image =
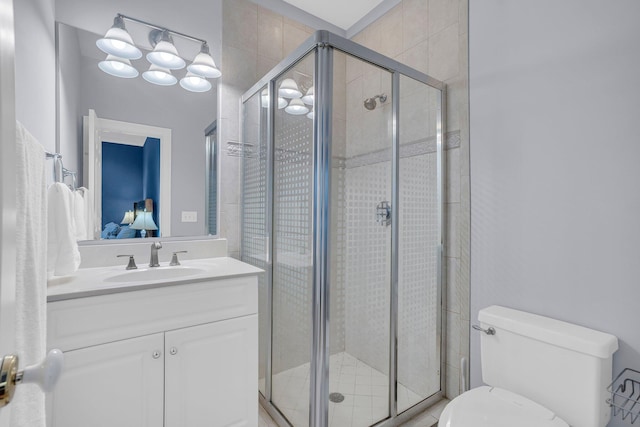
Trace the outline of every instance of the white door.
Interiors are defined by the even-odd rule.
[[[65,352],[65,369],[51,397],[51,419],[47,424],[52,427],[162,427],[164,402],[164,333],[149,335]]]
[[[15,178],[16,174],[15,163],[15,95],[14,62],[15,49],[14,40],[13,0],[0,0],[0,68],[0,356],[13,353],[15,349],[14,324],[15,314],[15,261],[16,257],[15,238],[16,213],[15,208]],[[0,427],[9,427],[11,404],[0,410]]]
[[[165,333],[165,427],[253,427],[258,425],[258,362],[257,357],[258,325],[257,314],[234,319],[181,329]]]

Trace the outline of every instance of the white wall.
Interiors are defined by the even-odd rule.
[[[83,183],[83,145],[78,142],[83,140],[82,125],[82,115],[88,115],[87,111],[83,111],[81,105],[81,85],[82,77],[81,66],[82,60],[77,30],[68,26],[60,25],[58,29],[59,43],[58,50],[59,70],[58,83],[59,87],[58,110],[59,117],[58,121],[59,143],[58,151],[63,154],[64,166],[78,173],[78,184],[87,185]]]
[[[640,292],[640,227],[638,223],[640,208],[640,147],[637,122],[640,115],[640,24],[640,3],[634,0],[608,2],[600,0],[530,1],[487,0],[470,3],[470,62],[472,250],[471,286],[473,323],[479,309],[491,304],[500,304],[549,316],[615,334],[621,340],[615,359],[614,373],[625,367],[640,368],[639,300]],[[480,383],[479,336],[472,335],[472,386]],[[623,426],[619,418],[610,425]]]
[[[14,2],[16,56],[15,54],[16,106],[16,119],[22,123],[47,150],[55,151],[55,45],[54,22],[54,0],[20,0]]]

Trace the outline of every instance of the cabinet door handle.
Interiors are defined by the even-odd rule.
[[[176,347],[171,347],[170,349],[170,353],[171,355],[175,355],[179,352],[178,351]]]
[[[153,352],[152,355],[153,358],[156,359],[160,358],[161,354],[161,352],[157,350]]]

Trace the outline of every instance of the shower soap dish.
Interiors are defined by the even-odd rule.
[[[619,416],[624,420],[628,419],[631,424],[634,424],[640,416],[640,372],[626,367],[615,379],[607,389],[611,393],[611,397],[606,402],[612,407],[614,416]]]

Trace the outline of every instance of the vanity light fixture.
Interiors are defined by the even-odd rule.
[[[171,70],[184,68],[186,63],[178,54],[177,50],[173,43],[173,40],[168,30],[157,31],[158,39],[153,51],[147,54],[146,57],[149,62],[160,67],[166,68]]]
[[[168,69],[160,67],[154,64],[152,64],[149,69],[149,70],[142,73],[143,78],[147,81],[154,84],[162,86],[169,86],[173,85],[177,83],[177,78],[170,73],[172,72]]]
[[[285,112],[286,112],[293,115],[303,115],[308,113],[309,112],[309,108],[303,103],[301,99],[297,98],[295,98],[290,101],[288,106],[285,108]]]
[[[107,32],[104,38],[100,39],[96,43],[99,48],[108,54],[107,59],[99,63],[99,68],[107,73],[118,77],[131,78],[137,77],[140,73],[131,64],[129,60],[141,58],[143,53],[135,45],[132,38],[125,28],[124,21],[128,20],[149,28],[148,39],[154,49],[145,56],[151,64],[149,70],[142,73],[145,80],[158,85],[167,86],[174,85],[178,80],[170,71],[185,68],[186,61],[181,57],[173,43],[173,36],[177,36],[200,44],[200,51],[187,68],[186,76],[180,80],[180,86],[192,92],[207,92],[213,87],[207,79],[218,78],[222,75],[209,52],[207,41],[162,27],[139,19],[117,14],[112,27]]]
[[[221,71],[217,68],[213,59],[209,52],[208,44],[205,42],[202,44],[200,53],[196,56],[191,64],[187,68],[188,71],[203,77],[210,78],[217,78],[221,76]]]
[[[304,103],[308,105],[313,105],[314,101],[314,89],[312,85],[307,91],[305,95],[301,98]]]
[[[134,78],[138,76],[139,72],[133,67],[128,59],[119,57],[109,54],[105,60],[101,61],[98,65],[101,70],[109,74],[117,77],[126,78]]]
[[[278,90],[279,96],[285,98],[294,99],[301,98],[302,94],[299,89],[297,83],[291,78],[285,78],[282,82]]]
[[[138,59],[142,57],[142,52],[134,44],[132,38],[125,28],[123,17],[121,15],[117,15],[114,19],[114,24],[107,32],[104,37],[96,41],[97,47],[105,53],[127,59]]]
[[[203,77],[200,76],[191,72],[187,72],[186,76],[180,80],[180,85],[185,89],[192,92],[205,92],[211,89],[212,86],[210,82]]]
[[[261,93],[261,105],[264,109],[269,107],[269,98],[267,89],[264,89]],[[288,104],[286,100],[282,97],[278,97],[278,109],[282,109],[286,107]]]

